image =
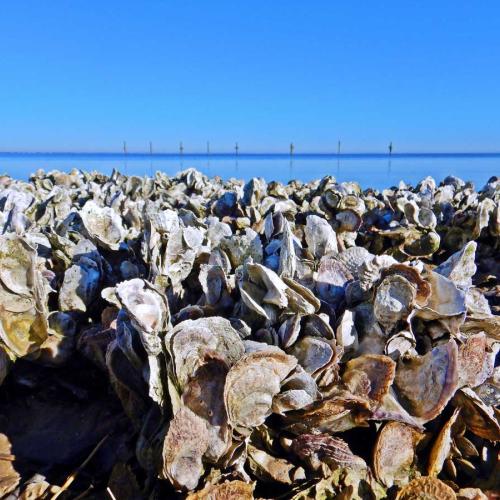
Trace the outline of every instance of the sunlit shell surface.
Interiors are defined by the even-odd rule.
[[[260,425],[271,412],[273,397],[280,392],[281,383],[296,365],[298,361],[293,357],[280,352],[264,350],[245,355],[232,367],[228,374],[224,390],[224,399],[230,424],[242,430]]]
[[[443,482],[437,479],[430,477],[423,477],[421,478],[415,479],[407,485],[401,490],[399,492],[396,498],[399,500],[416,500],[420,499],[433,500],[455,500],[456,496],[452,488],[448,486]]]
[[[117,250],[125,235],[125,231],[123,227],[121,217],[112,209],[108,207],[99,207],[94,201],[88,201],[81,210],[80,214],[86,230],[89,234],[90,238],[94,240],[96,244],[101,246],[106,249],[113,250]]]

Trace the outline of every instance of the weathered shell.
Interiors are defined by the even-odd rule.
[[[372,288],[372,287],[381,277],[382,270],[398,263],[394,258],[388,255],[381,255],[379,256],[375,256],[371,259],[365,260],[358,268],[358,272],[361,288],[366,291]]]
[[[221,249],[227,253],[233,267],[237,267],[243,264],[250,257],[253,261],[258,263],[262,261],[263,255],[263,250],[261,241],[258,234],[250,228],[247,228],[244,235],[234,235],[230,237],[226,237],[221,240],[220,245]]]
[[[285,349],[293,345],[297,339],[300,332],[301,325],[300,324],[300,317],[298,314],[294,314],[284,321],[280,327],[278,331],[278,336],[280,340],[280,346]]]
[[[472,235],[474,238],[478,238],[484,228],[488,227],[490,219],[496,208],[495,202],[491,198],[486,198],[479,203],[476,217],[475,224]]]
[[[272,409],[274,413],[282,414],[288,411],[301,409],[311,404],[319,398],[320,396],[316,382],[313,377],[306,372],[300,365],[297,365],[294,371],[283,381],[280,393],[274,397],[273,402]]]
[[[340,226],[340,230],[344,232],[354,232],[358,230],[362,222],[362,218],[355,210],[347,209],[338,212],[335,217]]]
[[[285,420],[286,425],[285,429],[295,434],[314,433],[330,433],[343,432],[363,424],[363,419],[368,417],[370,413],[369,409],[370,405],[366,398],[353,395],[346,391],[344,392],[336,393],[328,398],[316,402],[304,409],[290,412],[286,415]]]
[[[165,260],[166,274],[171,280],[173,285],[177,286],[188,277],[193,267],[195,259],[200,251],[202,244],[204,235],[201,229],[193,227],[181,228],[170,234],[166,248]]]
[[[402,249],[407,255],[414,257],[425,257],[430,256],[436,252],[439,249],[441,240],[439,234],[433,231],[423,233],[417,230],[407,230],[404,235],[405,239]]]
[[[474,318],[488,317],[492,315],[492,312],[488,301],[479,289],[473,287],[469,287],[466,293],[466,303],[467,313],[468,317],[476,317]]]
[[[168,304],[165,297],[152,285],[146,281],[138,278],[119,283],[116,287],[116,295],[122,306],[127,312],[134,326],[140,331],[144,333],[143,338],[143,342],[147,352],[156,354],[161,351],[160,340],[156,339],[156,335],[161,331],[165,329],[169,320],[169,313]],[[146,336],[146,334],[154,334],[151,336]]]
[[[403,423],[397,422],[387,422],[378,433],[376,442],[373,451],[373,467],[376,478],[388,487],[395,485],[402,486],[408,483],[416,471],[416,445],[422,439],[423,435],[411,427]]]
[[[12,453],[12,446],[8,438],[5,434],[0,434],[0,496],[3,497],[14,491],[20,482],[21,477],[13,466],[15,457]]]
[[[295,358],[284,353],[273,350],[264,350],[245,355],[231,368],[226,379],[224,391],[224,400],[230,424],[244,432],[248,429],[261,425],[271,413],[273,397],[280,392],[281,383],[298,363]]]
[[[291,449],[308,467],[315,471],[320,469],[323,464],[330,466],[332,470],[341,467],[346,467],[354,469],[359,468],[366,468],[367,466],[364,460],[353,453],[346,442],[339,438],[330,436],[326,434],[304,434],[293,439]]]
[[[293,480],[292,476],[295,466],[285,459],[273,456],[266,452],[251,445],[248,448],[248,464],[251,471],[260,479],[266,482],[276,482],[287,485],[292,484]]]
[[[297,260],[294,243],[294,237],[289,223],[285,218],[283,232],[280,247],[280,253],[278,274],[282,277],[286,277],[293,278],[295,274],[297,266]]]
[[[102,276],[98,263],[92,259],[84,257],[78,260],[78,264],[73,265],[65,271],[63,283],[59,291],[59,306],[61,311],[74,311],[85,312],[97,296]]]
[[[20,236],[1,236],[0,241],[0,268],[4,268],[4,272],[0,282],[0,338],[13,355],[20,357],[37,350],[42,343],[47,339],[48,331],[47,308],[49,287],[41,272],[37,268],[35,263],[36,253],[35,249],[29,246]],[[17,287],[13,282],[19,277]],[[14,288],[17,292],[12,291],[9,287]]]
[[[424,356],[416,356],[409,358],[400,358],[396,372],[395,383],[401,401],[411,414],[419,421],[424,423],[436,417],[453,396],[458,386],[458,350],[455,341],[450,342],[436,346]]]
[[[466,312],[465,297],[465,293],[461,290],[449,279],[435,272],[430,272],[425,276],[431,286],[431,294],[429,298],[428,303],[417,312],[418,316],[425,319],[440,319],[444,317],[460,316]]]
[[[284,308],[288,305],[288,300],[285,293],[287,288],[286,284],[283,282],[275,272],[259,264],[248,264],[247,268],[249,279],[258,286],[265,289],[266,293],[262,299],[263,302],[270,304],[276,305],[277,307]]]
[[[231,433],[228,424],[223,395],[226,376],[229,369],[224,361],[217,358],[209,359],[199,367],[188,382],[182,395],[182,403],[194,413],[205,421],[208,433],[208,442],[207,449],[204,454],[205,458],[213,463],[217,462],[227,451],[231,443]]]
[[[288,351],[288,353],[294,356],[307,373],[312,374],[320,370],[328,364],[334,355],[334,346],[324,339],[318,338],[319,337],[306,336],[297,341]]]
[[[346,365],[346,370],[343,375],[344,382],[349,386],[349,381],[350,375],[354,372],[363,372],[366,376],[368,383],[366,395],[371,399],[377,402],[381,402],[384,397],[388,392],[394,380],[396,368],[396,363],[386,355],[370,354],[357,357],[349,361]]]
[[[320,301],[311,290],[291,279],[283,276],[283,280],[287,287],[285,294],[288,300],[288,308],[297,313],[305,315],[311,315],[317,312],[321,305]]]
[[[204,421],[187,408],[182,407],[175,415],[171,422],[166,436],[164,441],[163,452],[163,473],[164,477],[169,479],[176,488],[191,490],[196,487],[203,472],[202,458],[208,447],[209,439],[208,432]]]
[[[488,497],[478,488],[461,488],[457,493],[457,499],[460,500],[488,500]]]
[[[342,316],[336,330],[335,337],[338,345],[343,347],[347,353],[349,350],[356,350],[358,346],[358,334],[355,326],[354,319],[354,315],[351,310],[347,309]]]
[[[460,408],[460,414],[466,425],[468,430],[478,436],[491,441],[496,441],[500,440],[500,424],[496,416],[492,407],[488,406],[479,398],[475,392],[468,388],[459,389],[452,401],[453,405]]]
[[[233,481],[227,481],[221,484],[215,485],[209,484],[203,489],[195,493],[193,493],[187,496],[187,500],[230,500],[234,499],[243,500],[254,500],[253,491],[255,487],[255,483],[249,483],[239,480],[235,480]]]
[[[97,245],[108,250],[118,250],[120,244],[124,239],[126,233],[122,223],[122,220],[118,213],[108,207],[100,207],[93,200],[88,200],[79,213],[81,217],[84,226],[89,235],[90,239]]]
[[[416,294],[415,301],[418,306],[422,307],[426,305],[429,299],[431,292],[431,288],[428,282],[424,279],[422,277],[416,266],[411,266],[404,264],[392,264],[390,267],[383,269],[381,274],[383,278],[392,275],[399,275],[407,279],[416,289]]]
[[[416,339],[412,332],[404,330],[392,336],[387,342],[385,348],[385,353],[390,357],[395,360],[406,354],[414,355],[417,353],[413,350],[416,344]]]
[[[478,334],[469,336],[459,348],[458,356],[459,382],[459,387],[466,386],[473,388],[485,382],[493,373],[495,355],[491,356],[487,351],[487,337],[483,332]]]
[[[207,304],[212,305],[216,305],[221,299],[224,292],[228,292],[229,288],[224,270],[221,266],[215,265],[204,264],[200,266],[200,271],[198,278],[205,294]]]
[[[335,334],[333,329],[330,325],[330,317],[326,314],[320,313],[318,314],[314,314],[308,315],[304,318],[303,325],[303,334],[308,335],[315,336],[331,340],[335,339]]]
[[[396,498],[398,500],[416,500],[420,499],[433,500],[456,500],[456,496],[453,489],[438,479],[431,477],[422,477],[413,480],[399,491]]]
[[[436,227],[437,221],[436,217],[433,211],[427,208],[418,206],[415,201],[411,201],[406,203],[404,207],[404,211],[405,215],[410,223],[415,224],[420,227],[426,229],[433,229]]]
[[[455,253],[433,271],[446,277],[455,283],[455,284],[464,288],[469,288],[472,284],[472,278],[475,274],[477,269],[475,262],[475,257],[477,245],[473,240],[464,246],[460,251]]]
[[[172,357],[175,373],[180,386],[184,387],[188,380],[202,363],[206,353],[216,352],[218,357],[231,366],[242,357],[245,349],[242,341],[237,331],[233,328],[228,320],[220,317],[209,317],[195,320],[186,320],[176,325],[165,337],[165,344]]]
[[[326,256],[321,259],[316,280],[316,288],[321,298],[335,307],[339,306],[345,298],[345,285],[354,278],[345,265],[335,258],[330,256]]]
[[[27,296],[31,295],[32,284],[33,280],[35,251],[23,238],[8,235],[0,237],[0,281],[7,290],[16,295]]]
[[[374,304],[374,312],[378,322],[387,330],[391,330],[398,322],[406,320],[412,309],[416,300],[416,289],[407,279],[402,276],[393,274],[385,278],[378,287],[375,297]]]
[[[316,259],[320,259],[325,255],[333,252],[337,252],[337,241],[335,232],[329,223],[324,219],[315,215],[308,215],[306,219],[306,225],[304,229],[305,237],[308,249],[313,254]]]
[[[354,308],[354,323],[360,342],[357,352],[359,354],[367,353],[368,354],[383,354],[387,338],[385,333],[376,318],[373,305],[369,302],[364,302]]]
[[[458,407],[440,431],[435,441],[431,450],[427,467],[427,472],[429,476],[437,476],[442,470],[445,460],[447,459],[452,447],[452,428],[459,414],[459,410]]]
[[[353,246],[345,250],[337,255],[338,260],[342,262],[353,276],[356,280],[359,276],[359,269],[361,265],[372,260],[375,256],[363,247]]]

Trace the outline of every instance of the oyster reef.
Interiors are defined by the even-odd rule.
[[[451,176],[439,184],[429,177],[415,187],[402,184],[379,192],[327,177],[307,184],[209,179],[192,168],[170,178],[158,172],[154,178],[127,177],[115,171],[110,177],[93,172],[36,172],[27,183],[4,176],[0,180],[0,498],[223,499],[280,498],[311,499],[480,499],[493,497],[500,487],[499,440],[500,371],[495,362],[500,340],[500,180],[495,177],[480,189]]]

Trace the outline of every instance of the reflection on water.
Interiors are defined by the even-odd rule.
[[[473,182],[480,188],[492,175],[500,175],[500,154],[454,155],[347,155],[340,154],[328,155],[220,155],[216,154],[194,155],[183,154],[171,155],[146,154],[142,155],[84,154],[14,154],[2,153],[0,157],[0,173],[6,173],[18,178],[27,179],[31,173],[40,168],[48,171],[56,169],[65,171],[75,168],[85,170],[96,170],[109,175],[114,168],[128,175],[150,175],[159,170],[171,176],[189,167],[195,167],[207,175],[212,176],[218,175],[225,179],[232,177],[247,179],[254,177],[262,177],[269,181],[277,180],[285,183],[292,179],[308,181],[330,175],[335,177],[340,181],[358,181],[363,188],[372,187],[379,189],[397,184],[402,180],[415,185],[429,174],[439,181],[450,175],[454,175]]]

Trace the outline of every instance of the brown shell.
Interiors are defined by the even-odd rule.
[[[302,410],[289,412],[284,419],[286,425],[286,429],[295,434],[325,432],[332,433],[345,431],[358,426],[366,425],[365,421],[370,414],[370,402],[365,398],[353,395],[346,391],[342,391],[326,399],[316,402],[310,406]]]
[[[370,387],[368,395],[374,401],[380,402],[387,393],[394,380],[396,369],[396,364],[389,356],[374,354],[366,354],[353,359],[348,362],[344,376],[348,375],[351,370],[356,370],[364,372],[367,376],[370,383]]]
[[[277,482],[283,484],[292,484],[292,473],[295,468],[295,466],[285,459],[273,456],[266,452],[251,445],[248,445],[248,464],[253,473],[260,479],[266,482]]]
[[[0,497],[2,498],[14,490],[18,485],[21,478],[20,476],[14,467],[15,461],[14,463],[15,456],[11,454],[12,450],[11,444],[8,438],[5,434],[0,434]]]
[[[492,375],[494,366],[493,359],[487,354],[487,337],[483,332],[478,334],[469,336],[464,343],[459,348],[458,356],[459,368],[459,387],[465,386],[476,387],[486,381]]]
[[[366,463],[362,458],[354,454],[344,440],[324,434],[304,434],[292,440],[291,451],[309,466],[312,470],[316,470],[320,469],[322,464],[330,465],[332,469],[340,467],[359,468],[366,468]]]
[[[176,488],[191,490],[196,487],[203,472],[202,458],[208,447],[209,437],[206,425],[203,419],[199,417],[186,407],[181,407],[170,423],[169,429],[164,441],[163,452],[163,476],[169,479]]]
[[[254,500],[253,491],[255,487],[254,483],[248,483],[238,480],[228,481],[224,483],[216,485],[210,485],[210,484],[200,491],[188,495],[186,500]]]
[[[457,408],[449,419],[445,424],[437,436],[430,453],[427,469],[428,476],[437,476],[442,470],[445,460],[447,459],[451,449],[452,443],[452,428],[459,414],[459,409]]]
[[[423,423],[433,419],[438,415],[455,393],[458,386],[458,350],[456,344],[453,340],[447,343],[439,345],[423,356],[417,356],[399,359],[396,372],[395,383],[401,401],[411,414]]]
[[[438,479],[431,477],[421,477],[412,481],[398,492],[396,499],[401,500],[456,500],[456,495],[450,487]]]
[[[390,487],[395,484],[400,486],[406,484],[410,481],[416,461],[416,454],[415,449],[418,442],[422,439],[423,435],[411,427],[403,423],[397,422],[389,422],[379,431],[373,452],[373,468],[376,478],[386,486]]]
[[[464,421],[468,430],[478,436],[491,441],[496,441],[500,440],[500,424],[492,408],[484,404],[474,391],[468,388],[463,388],[458,390],[451,404],[461,408],[461,417]]]
[[[208,446],[204,456],[210,461],[215,463],[227,450],[231,443],[231,433],[227,421],[227,416],[224,404],[223,394],[225,381],[228,371],[228,367],[222,360],[216,358],[207,360],[207,363],[198,368],[189,381],[184,390],[182,397],[183,404],[205,421],[209,435]]]

